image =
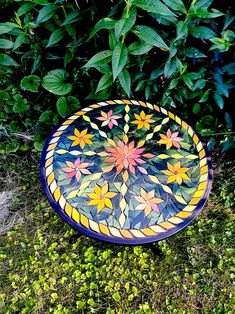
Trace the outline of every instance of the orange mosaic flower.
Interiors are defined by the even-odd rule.
[[[164,134],[159,134],[161,138],[161,140],[157,142],[160,144],[166,144],[166,149],[169,149],[173,146],[177,147],[175,148],[180,148],[180,146],[181,146],[179,142],[184,140],[182,139],[184,138],[178,137],[179,132],[176,132],[172,133],[170,129],[168,129],[166,135]]]
[[[68,136],[69,139],[73,141],[72,145],[70,146],[74,146],[79,145],[82,149],[84,148],[86,144],[93,144],[93,143],[90,139],[95,135],[87,134],[87,132],[88,130],[86,129],[80,132],[75,127],[74,131],[74,135],[72,136]]]
[[[153,154],[146,154],[142,155],[145,149],[141,148],[135,147],[134,141],[128,144],[126,144],[119,140],[116,147],[107,147],[105,151],[109,153],[109,158],[105,160],[105,162],[114,164],[110,168],[109,166],[109,171],[111,171],[115,165],[117,168],[117,174],[121,173],[123,169],[129,169],[131,173],[135,174],[135,168],[136,166],[139,170],[139,171],[145,174],[147,174],[147,170],[142,167],[138,165],[147,163],[140,157],[150,158],[154,156]]]
[[[154,123],[156,121],[150,118],[154,115],[153,114],[147,115],[146,115],[144,111],[141,111],[140,114],[141,115],[135,114],[134,115],[136,119],[131,123],[136,124],[137,124],[137,128],[140,129],[144,127],[149,130],[150,128],[150,123]]]
[[[143,210],[144,208],[144,215],[146,216],[153,210],[157,212],[158,213],[160,213],[160,211],[157,205],[163,202],[163,200],[159,198],[156,198],[154,194],[155,191],[153,190],[149,191],[151,192],[147,192],[142,188],[141,187],[140,194],[142,196],[135,196],[135,198],[139,203],[139,205],[134,209],[139,210]]]
[[[112,201],[111,203],[111,198],[115,197],[118,194],[115,192],[110,192],[108,191],[109,189],[108,183],[103,186],[104,187],[100,187],[97,185],[95,185],[93,193],[88,193],[87,196],[91,199],[87,205],[97,205],[98,213],[102,210],[105,206],[111,209],[113,208]]]
[[[181,168],[181,164],[180,161],[173,165],[168,162],[167,163],[168,170],[162,170],[160,171],[168,176],[169,176],[167,183],[171,183],[175,181],[180,185],[183,181],[183,179],[186,180],[190,180],[190,179],[186,173],[189,169],[190,168]]]

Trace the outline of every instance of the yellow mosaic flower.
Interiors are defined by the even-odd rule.
[[[144,111],[141,111],[140,115],[136,114],[134,114],[134,115],[136,119],[131,123],[136,124],[137,124],[137,128],[140,129],[144,127],[149,130],[150,128],[150,123],[154,123],[156,121],[150,118],[154,115],[153,114],[147,115],[146,115]]]
[[[108,192],[109,188],[108,183],[103,186],[104,187],[100,187],[97,185],[95,185],[94,189],[94,193],[88,193],[87,196],[91,199],[87,205],[97,205],[98,213],[102,210],[105,206],[111,209],[113,209],[113,207],[112,203],[110,199],[116,196],[118,194],[115,192]]]
[[[186,180],[190,180],[190,179],[186,173],[189,169],[190,168],[181,168],[181,164],[180,161],[173,165],[168,162],[167,163],[168,170],[161,170],[161,172],[168,176],[169,176],[167,183],[171,183],[175,181],[180,185],[183,181],[183,179]]]
[[[79,146],[83,149],[84,148],[86,144],[93,144],[93,143],[90,139],[95,135],[87,134],[87,132],[88,130],[86,129],[80,132],[81,131],[77,131],[79,130],[75,128],[74,132],[74,136],[68,136],[69,139],[73,141],[73,142],[71,146],[81,145]]]

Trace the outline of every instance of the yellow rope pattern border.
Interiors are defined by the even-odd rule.
[[[124,100],[111,100],[90,105],[90,106],[77,112],[66,120],[57,130],[49,144],[47,151],[45,165],[45,171],[47,183],[51,193],[56,201],[64,211],[67,216],[73,219],[76,223],[81,224],[88,229],[90,229],[95,232],[103,234],[107,236],[111,236],[128,239],[149,237],[161,234],[173,228],[177,225],[181,223],[187,218],[191,216],[194,210],[204,195],[209,183],[208,179],[209,173],[209,169],[205,151],[198,137],[190,126],[176,115],[162,107],[141,101],[122,99]],[[68,126],[81,116],[87,121],[90,122],[92,128],[98,131],[102,137],[105,137],[112,145],[114,144],[113,140],[109,140],[104,132],[97,130],[98,126],[89,120],[91,119],[85,114],[94,109],[109,105],[113,105],[117,104],[124,104],[126,113],[125,118],[126,123],[125,128],[125,135],[128,131],[128,117],[129,105],[134,105],[146,107],[154,110],[167,116],[165,124],[169,121],[169,118],[173,120],[184,128],[191,137],[196,146],[197,151],[199,155],[200,173],[199,184],[189,204],[181,211],[174,216],[165,221],[153,226],[142,229],[118,229],[114,227],[109,227],[104,224],[93,221],[77,211],[77,210],[68,203],[61,193],[60,189],[57,185],[53,171],[53,158],[57,144],[61,136]],[[160,126],[156,126],[153,133],[149,133],[149,139],[151,139]],[[124,181],[122,192],[123,200],[125,194],[126,186]],[[171,194],[169,187],[161,184],[164,190]],[[154,182],[159,184],[154,176],[150,176],[150,179]],[[165,154],[161,159],[172,157]],[[193,155],[189,155],[189,159],[194,159]],[[139,142],[140,147],[144,145],[145,140],[143,144]]]

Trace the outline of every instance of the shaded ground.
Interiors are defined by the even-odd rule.
[[[69,313],[131,314],[174,313],[235,313],[235,301],[233,283],[235,277],[234,248],[234,228],[235,216],[233,211],[234,203],[235,175],[234,174],[235,164],[232,155],[224,157],[214,156],[215,177],[212,192],[208,203],[201,213],[191,225],[173,237],[159,243],[163,254],[160,258],[147,246],[128,247],[105,244],[79,235],[59,218],[49,204],[43,193],[39,178],[39,158],[31,155],[25,156],[10,155],[1,158],[0,165],[1,178],[0,183],[1,200],[0,245],[0,313],[54,313],[58,314]]]

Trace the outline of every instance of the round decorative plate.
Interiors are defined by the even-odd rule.
[[[73,227],[91,237],[115,243],[132,244],[142,244],[163,239],[179,231],[191,222],[204,205],[210,191],[212,178],[212,167],[203,145],[198,136],[190,126],[178,116],[158,105],[140,101],[130,100],[112,100],[95,103],[75,113],[62,122],[53,132],[46,142],[41,159],[41,176],[44,188],[51,203],[61,217]]]

